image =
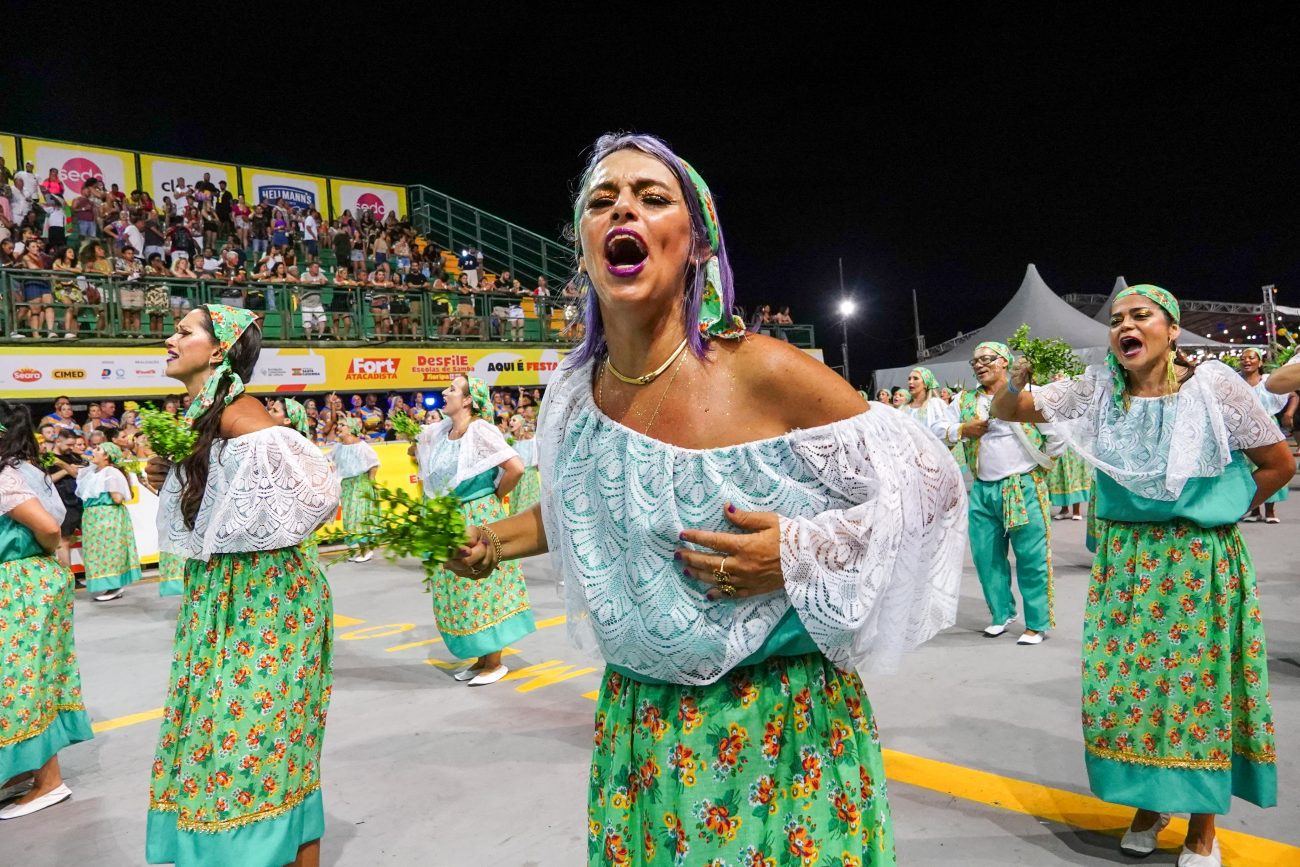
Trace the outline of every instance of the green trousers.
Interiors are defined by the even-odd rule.
[[[975,480],[969,498],[969,534],[972,556],[993,623],[1002,623],[1016,616],[1016,605],[1011,586],[1011,566],[1008,556],[1008,542],[1015,553],[1018,584],[1024,607],[1026,628],[1041,632],[1053,627],[1053,596],[1048,506],[1030,474],[1022,474],[1021,483],[1029,523],[1009,531],[1005,528],[1002,483]]]

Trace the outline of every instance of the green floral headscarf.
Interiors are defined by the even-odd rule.
[[[245,385],[239,375],[234,371],[229,358],[229,351],[249,326],[256,322],[256,314],[250,310],[214,304],[207,304],[203,306],[208,312],[218,345],[222,352],[222,360],[211,373],[199,395],[193,401],[183,416],[191,425],[215,403],[216,393],[223,377],[229,378],[231,383],[223,403],[228,405],[245,390]]]
[[[941,389],[941,385],[931,370],[925,367],[916,367],[910,372],[919,374],[927,391],[933,392],[937,392]]]
[[[476,377],[466,376],[469,396],[471,400],[471,408],[473,415],[495,424],[495,413],[491,398],[490,390],[484,381]]]
[[[1139,284],[1127,288],[1115,296],[1115,302],[1130,296],[1140,295],[1154,302],[1169,315],[1175,324],[1180,324],[1181,316],[1180,306],[1176,298],[1167,290],[1151,284]],[[1127,380],[1124,370],[1118,358],[1112,350],[1107,353],[1106,364],[1111,376],[1113,405],[1122,412],[1127,410],[1126,394]]]
[[[311,425],[304,406],[294,398],[284,398],[283,402],[286,416],[291,426],[305,437],[311,438]]]
[[[362,437],[362,426],[361,422],[358,418],[351,416],[344,416],[341,421],[343,428],[353,435],[358,437]]]
[[[125,455],[120,447],[110,442],[103,442],[97,448],[101,448],[108,457],[112,465],[120,469],[124,464],[128,462]]]
[[[1004,343],[995,341],[987,341],[979,343],[976,349],[987,349],[1005,360],[1010,364],[1014,361],[1012,351],[1008,345]]]

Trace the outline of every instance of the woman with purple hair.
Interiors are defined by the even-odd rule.
[[[826,367],[787,343],[747,332],[732,310],[732,277],[713,197],[700,175],[656,137],[609,134],[598,141],[578,185],[574,216],[578,285],[585,293],[584,338],[550,382],[538,426],[542,494],[537,508],[469,530],[469,543],[450,569],[480,579],[508,560],[551,551],[564,581],[570,637],[607,664],[598,704],[589,798],[588,851],[591,864],[812,863],[894,864],[893,842],[878,735],[858,671],[893,668],[902,653],[954,622],[965,529],[965,495],[957,467],[943,445],[906,415],[869,410],[851,387]]]

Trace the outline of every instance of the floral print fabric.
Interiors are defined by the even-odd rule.
[[[1205,529],[1183,519],[1165,523],[1099,522],[1101,538],[1091,577],[1083,632],[1082,723],[1093,788],[1100,798],[1129,804],[1133,790],[1108,797],[1105,765],[1123,764],[1126,778],[1150,769],[1150,794],[1141,806],[1157,810],[1226,812],[1230,793],[1256,802],[1273,800],[1268,790],[1276,755],[1263,627],[1253,566],[1236,525]],[[1222,810],[1156,805],[1162,796],[1161,768],[1204,773],[1198,786],[1216,791]],[[1248,778],[1264,784],[1241,785]]]
[[[858,675],[840,673],[820,653],[794,657],[774,657],[756,665],[735,669],[714,685],[700,686],[643,683],[611,670],[604,677],[597,708],[589,796],[588,863],[592,865],[734,865],[738,867],[879,867],[896,863],[878,731]]]

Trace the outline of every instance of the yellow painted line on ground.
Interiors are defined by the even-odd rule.
[[[358,625],[367,622],[365,620],[353,618],[342,615],[336,613],[334,616],[334,623],[336,627],[344,627]]]
[[[161,718],[164,711],[163,707],[120,717],[95,723],[92,727],[93,732],[97,734]]]

